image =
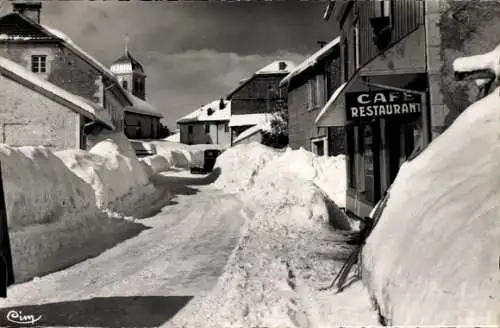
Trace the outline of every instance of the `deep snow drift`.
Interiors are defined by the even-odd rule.
[[[148,197],[153,197],[156,191],[150,183],[148,172],[136,156],[135,152],[130,143],[122,133],[109,133],[101,135],[101,140],[96,142],[94,146],[88,151],[74,150],[66,150],[55,153],[74,173],[92,187],[95,193],[96,201],[99,208],[112,211],[122,215],[133,215],[136,202]]]
[[[414,160],[403,165],[392,187],[389,201],[380,221],[370,237],[363,253],[363,261],[367,282],[389,324],[396,325],[500,325],[500,284],[498,278],[500,246],[500,88],[497,88],[488,96],[472,105],[461,114],[451,126]]]
[[[110,220],[96,205],[95,193],[91,186],[77,176],[56,156],[45,147],[25,147],[15,148],[0,144],[0,161],[2,165],[2,175],[6,200],[7,213],[16,281],[19,282],[68,266],[95,254],[103,248],[109,247],[118,241],[137,233],[143,228],[139,225],[121,220]]]
[[[319,289],[328,285],[351,249],[345,242],[348,237],[346,233],[333,230],[326,223],[330,211],[328,194],[335,195],[335,200],[341,203],[345,202],[338,191],[345,188],[344,157],[320,158],[303,150],[293,151],[277,151],[256,143],[239,145],[224,152],[217,161],[216,167],[221,170],[216,186],[235,192],[241,191],[240,196],[248,207],[246,214],[247,218],[238,246],[234,251],[219,282],[212,292],[165,326],[212,327],[324,327],[339,325],[377,325],[377,314],[371,307],[367,292],[360,283],[356,283],[342,295],[337,295],[331,290],[321,292]],[[349,229],[349,223],[341,216],[333,223],[345,229]],[[321,190],[314,182],[330,181]]]

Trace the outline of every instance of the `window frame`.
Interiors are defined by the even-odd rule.
[[[39,74],[47,74],[48,70],[48,62],[47,58],[48,56],[44,54],[32,54],[31,57],[31,65],[30,70],[32,73]]]
[[[360,33],[359,26],[359,18],[356,18],[354,22],[353,23],[353,36],[354,42],[353,40],[354,50],[354,57],[355,69],[357,70],[359,69],[361,65],[360,54],[360,40],[359,31]]]

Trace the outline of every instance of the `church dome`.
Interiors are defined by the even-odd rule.
[[[144,70],[142,65],[134,58],[132,56],[127,50],[124,55],[115,61],[110,67],[111,72],[115,74],[129,74],[135,72],[144,74]]]

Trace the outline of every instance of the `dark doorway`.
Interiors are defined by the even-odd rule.
[[[324,156],[324,147],[325,143],[324,140],[320,140],[318,141],[314,141],[313,144],[313,151],[316,155],[320,156]]]

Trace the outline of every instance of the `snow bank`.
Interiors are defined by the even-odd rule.
[[[15,276],[17,283],[76,263],[117,242],[123,236],[137,231],[139,225],[128,222],[114,222],[120,220],[109,220],[96,206],[94,192],[90,185],[75,175],[60,159],[47,149],[42,147],[24,147],[16,148],[1,144],[0,149],[0,159],[10,234]]]
[[[500,200],[500,111],[499,87],[488,96],[472,105],[461,114],[452,125],[419,156],[402,167],[391,189],[391,195],[383,215],[368,241],[363,254],[365,277],[384,317],[393,325],[500,325],[500,285],[498,281],[498,256],[500,252],[500,226],[499,222]]]
[[[66,165],[69,169],[93,188],[98,208],[111,210],[123,214],[127,214],[132,211],[135,202],[155,192],[154,188],[150,183],[150,176],[141,162],[136,156],[133,148],[130,143],[123,134],[117,133],[108,136],[91,148],[89,152],[78,150],[65,150],[55,153]]]
[[[186,308],[185,312],[178,315],[165,327],[309,327],[313,328],[341,326],[377,326],[377,315],[371,306],[367,292],[360,282],[356,283],[343,294],[335,295],[333,290],[319,291],[319,289],[329,285],[335,273],[343,263],[338,262],[346,258],[351,249],[345,245],[344,236],[326,228],[321,225],[304,225],[303,222],[320,221],[320,217],[311,216],[302,204],[292,204],[288,207],[274,210],[257,208],[255,214],[248,217],[240,240],[216,286],[208,295]]]
[[[282,154],[282,152],[255,142],[247,144],[241,144],[227,150],[219,156],[214,169],[221,169],[221,174],[215,183],[216,187],[223,189],[229,192],[237,192],[245,190],[251,187],[258,172],[270,161],[276,158]]]
[[[346,189],[346,164],[344,155],[340,155],[335,157],[319,156],[303,149],[295,150],[288,149],[283,155],[269,162],[262,170],[259,174],[259,179],[263,181],[271,181],[280,178],[284,178],[292,176],[299,179],[312,182],[318,186],[324,193],[340,207],[345,207]]]
[[[143,143],[147,145],[152,145],[155,147],[157,155],[162,156],[168,163],[168,168],[173,167],[184,168],[188,169],[192,166],[200,166],[203,164],[204,156],[204,151],[211,149],[224,150],[225,148],[216,144],[208,144],[188,145],[175,142],[171,142],[166,140],[159,140],[157,141],[144,141]]]

